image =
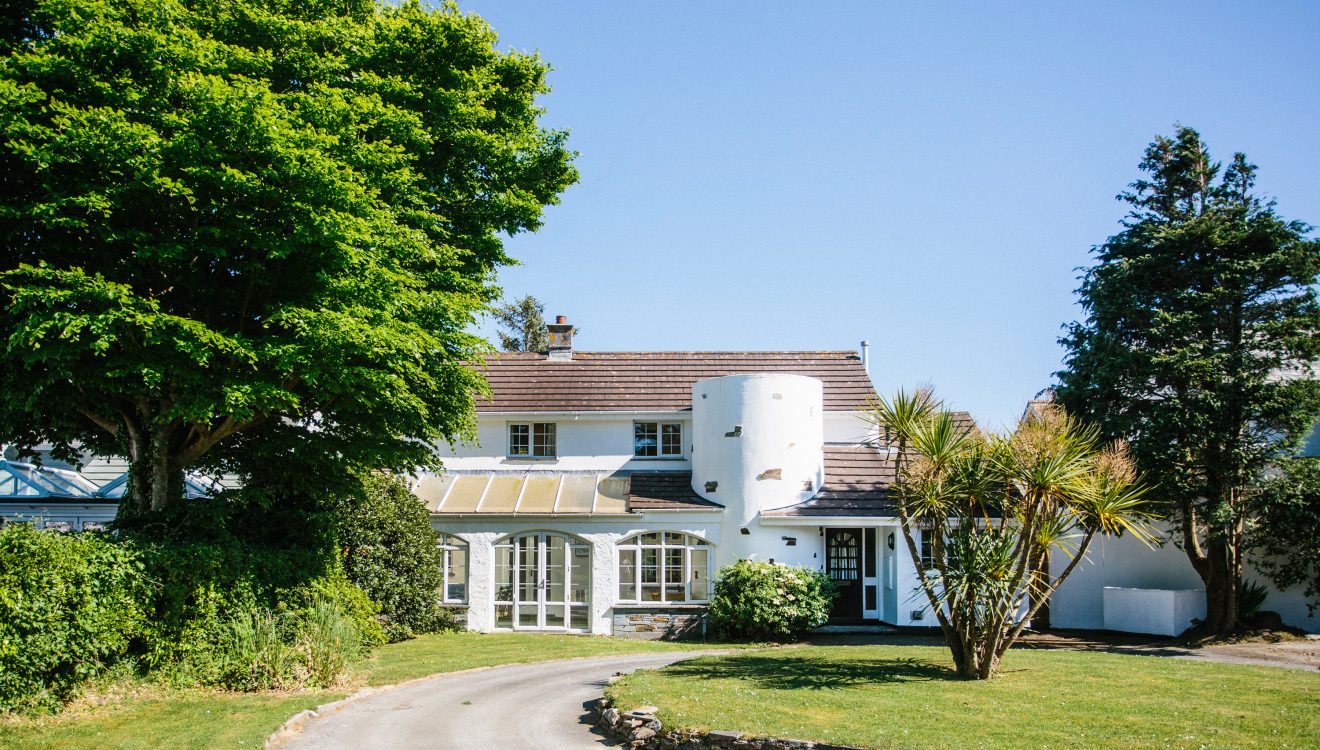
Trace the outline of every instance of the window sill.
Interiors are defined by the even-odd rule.
[[[678,462],[688,460],[686,456],[633,456],[631,460],[639,462]]]
[[[507,456],[503,458],[505,462],[554,462],[558,460],[558,456]]]

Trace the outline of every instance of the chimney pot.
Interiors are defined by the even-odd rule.
[[[562,315],[556,315],[556,324],[565,324],[568,322],[566,316]]]

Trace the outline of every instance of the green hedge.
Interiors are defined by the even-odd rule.
[[[140,556],[132,546],[114,543],[106,536],[92,533],[64,534],[36,530],[26,524],[8,524],[0,529],[0,711],[28,712],[55,708],[83,682],[126,658],[135,639],[144,633],[150,591]]]
[[[836,589],[825,574],[807,569],[771,563],[742,560],[718,570],[708,614],[711,630],[717,638],[765,641],[790,641],[799,639],[809,631],[826,623]]]

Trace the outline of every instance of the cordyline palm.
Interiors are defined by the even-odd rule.
[[[894,452],[898,473],[898,516],[912,559],[920,560],[916,528],[931,534],[932,562],[919,577],[920,587],[939,623],[960,675],[983,680],[993,675],[1003,654],[1085,555],[1096,534],[1131,533],[1146,540],[1144,493],[1122,446],[1099,447],[1095,432],[1051,406],[1025,417],[1012,434],[987,436],[961,424],[925,390],[910,394],[900,391],[893,399],[876,401],[872,414]],[[1072,561],[1053,581],[1040,564],[1054,548],[1072,555]]]

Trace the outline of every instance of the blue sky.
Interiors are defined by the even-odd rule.
[[[1199,129],[1220,160],[1239,150],[1260,166],[1259,185],[1286,217],[1320,224],[1320,3],[1034,3],[1030,4],[803,2],[648,3],[487,0],[460,3],[493,23],[503,47],[538,52],[554,67],[545,123],[570,130],[582,178],[547,215],[542,231],[509,239],[507,248],[523,265],[501,272],[508,297],[531,293],[582,328],[576,346],[585,350],[712,350],[855,349],[862,338],[872,342],[872,376],[881,392],[926,383],[989,426],[1008,424],[1060,366],[1059,326],[1077,317],[1075,268],[1089,263],[1089,249],[1115,232],[1126,209],[1112,198],[1138,176],[1136,165],[1147,142],[1179,121]]]

